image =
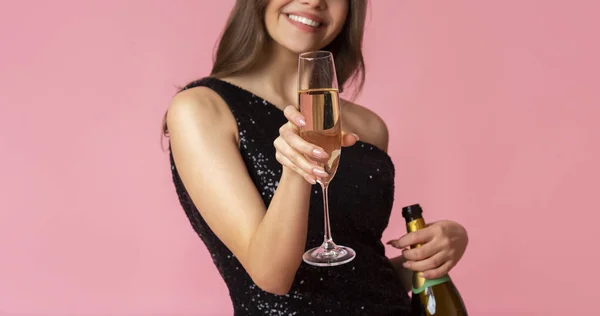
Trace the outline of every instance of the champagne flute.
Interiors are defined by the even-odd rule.
[[[328,187],[337,170],[340,158],[342,145],[341,112],[338,90],[338,85],[333,55],[327,51],[315,51],[301,54],[299,58],[298,90],[300,111],[306,120],[306,125],[301,129],[300,134],[305,140],[321,147],[329,156],[327,161],[318,163],[330,175],[326,177],[317,177],[317,181],[321,186],[323,194],[324,216],[324,240],[321,246],[308,250],[303,256],[303,260],[308,264],[316,266],[336,266],[351,262],[356,256],[355,251],[351,248],[335,244],[332,238],[330,227],[328,197]]]

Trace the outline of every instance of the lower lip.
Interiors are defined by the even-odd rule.
[[[286,14],[284,14],[287,19],[289,22],[297,27],[301,30],[307,32],[314,33],[319,31],[320,30],[320,26],[316,28],[293,20]]]

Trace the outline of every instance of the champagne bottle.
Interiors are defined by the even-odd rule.
[[[412,303],[413,315],[424,316],[468,316],[468,314],[461,296],[448,274],[437,279],[424,279],[421,272],[414,272],[412,280]],[[422,209],[418,203],[413,205],[407,206],[402,209],[402,214],[406,222],[408,233],[427,227],[422,216]],[[416,248],[422,245],[414,245],[410,248]]]

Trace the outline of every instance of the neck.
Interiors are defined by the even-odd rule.
[[[262,90],[268,95],[275,95],[280,96],[285,104],[280,104],[277,106],[284,106],[297,103],[298,61],[298,55],[272,42],[265,51],[261,59],[253,70],[246,75],[252,78],[257,85],[256,90]]]

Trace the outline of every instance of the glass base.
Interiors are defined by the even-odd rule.
[[[356,256],[355,251],[351,248],[337,245],[330,250],[326,250],[324,246],[322,246],[311,249],[305,252],[303,256],[303,261],[310,265],[323,267],[338,266],[349,262],[353,260]]]

